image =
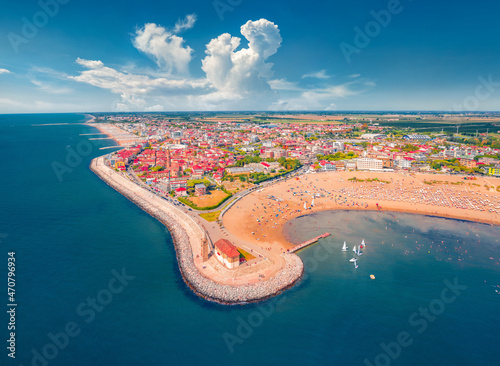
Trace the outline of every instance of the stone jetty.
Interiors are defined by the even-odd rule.
[[[227,305],[242,304],[259,301],[272,297],[293,286],[302,277],[304,269],[302,260],[296,255],[292,253],[282,253],[284,266],[272,277],[254,284],[234,286],[217,283],[204,275],[196,266],[194,262],[193,250],[197,241],[202,240],[201,229],[195,227],[195,223],[186,224],[186,218],[178,216],[182,213],[176,214],[177,209],[166,202],[160,207],[153,204],[136,193],[137,188],[146,191],[120,174],[106,166],[102,156],[91,161],[90,169],[106,183],[166,226],[170,232],[172,236],[181,275],[186,284],[190,287],[195,294],[207,300]]]

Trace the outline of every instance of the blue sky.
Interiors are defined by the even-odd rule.
[[[489,0],[474,3],[463,1],[394,0],[386,1],[363,0],[355,1],[208,0],[162,1],[27,0],[20,2],[4,2],[0,16],[0,113],[47,112],[222,110],[500,110],[500,2]]]

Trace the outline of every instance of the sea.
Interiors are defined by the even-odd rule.
[[[88,169],[91,159],[115,150],[99,148],[116,145],[113,140],[90,140],[98,130],[82,124],[86,116],[78,114],[33,114],[29,115],[0,115],[0,151],[2,172],[0,178],[0,244],[1,304],[0,326],[2,338],[0,365],[77,366],[122,365],[398,365],[499,365],[498,347],[500,335],[500,230],[497,226],[402,213],[349,211],[321,212],[297,218],[286,224],[285,235],[296,244],[327,231],[332,235],[297,253],[305,262],[305,276],[296,286],[271,300],[240,306],[223,306],[200,299],[187,288],[180,275],[170,234],[164,226],[104,183]],[[15,258],[15,295],[8,297],[8,263],[11,256]],[[365,239],[361,256],[351,250]],[[347,252],[340,251],[344,241],[349,247]],[[357,269],[350,258],[357,258]]]

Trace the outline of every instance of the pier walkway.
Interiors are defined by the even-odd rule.
[[[331,235],[330,233],[325,233],[321,235],[309,240],[302,243],[289,250],[290,253],[293,253],[306,247],[316,242],[320,239],[325,238]]]

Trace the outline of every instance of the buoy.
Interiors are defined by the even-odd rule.
[[[370,274],[370,277],[373,281],[375,278],[376,277],[372,274]]]

